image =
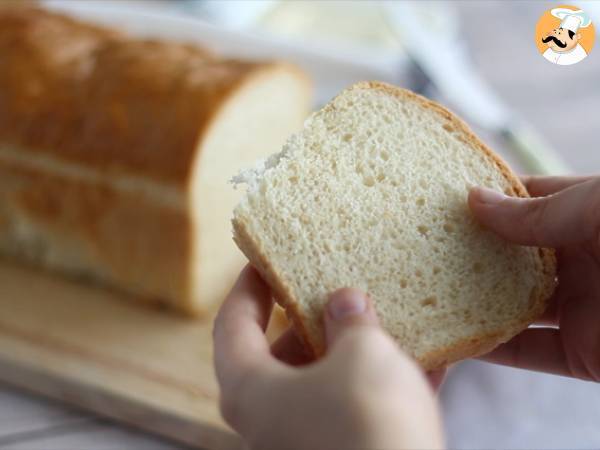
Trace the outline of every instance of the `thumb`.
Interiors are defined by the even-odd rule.
[[[328,348],[345,332],[356,326],[378,326],[378,320],[371,301],[367,295],[360,290],[351,288],[344,288],[336,291],[331,294],[327,305],[325,309],[325,315],[324,320],[327,344]]]
[[[473,188],[469,194],[469,206],[478,221],[505,239],[518,244],[545,247],[559,247],[597,240],[600,227],[600,179],[593,179],[586,182],[575,185],[547,197],[529,198],[510,197],[487,188]]]

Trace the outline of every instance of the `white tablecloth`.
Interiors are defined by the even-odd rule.
[[[600,449],[600,384],[587,382],[489,364],[477,361],[467,361],[455,367],[450,373],[440,395],[442,400],[448,444],[450,448],[473,449],[516,449],[533,448],[556,449]]]

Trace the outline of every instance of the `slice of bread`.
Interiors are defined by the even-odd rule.
[[[439,105],[403,89],[376,82],[364,82],[347,89],[305,122],[304,130],[290,138],[282,152],[233,179],[249,185],[247,194],[234,211],[234,240],[273,289],[305,344],[318,356],[325,352],[322,313],[329,293],[344,286],[360,288],[370,295],[383,327],[396,339],[400,346],[418,360],[425,369],[435,369],[464,358],[483,354],[528,326],[542,312],[555,284],[555,259],[551,250],[512,245],[479,226],[467,206],[468,189],[480,184],[514,196],[528,196],[524,187],[501,159],[485,146],[460,119]]]

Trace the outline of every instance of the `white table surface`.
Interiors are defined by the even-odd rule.
[[[600,127],[600,47],[580,64],[570,67],[553,66],[538,55],[533,44],[534,25],[547,3],[539,2],[458,2],[473,56],[480,70],[513,108],[533,123],[562,154],[576,173],[600,173],[600,150],[598,135]],[[450,446],[456,448],[600,448],[600,386],[469,361],[460,365],[452,371],[441,394]],[[0,385],[0,449],[90,449],[183,449],[178,445],[95,416]],[[494,140],[482,134],[493,145]]]

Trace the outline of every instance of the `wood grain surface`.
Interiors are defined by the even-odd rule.
[[[164,312],[126,303],[116,294],[0,260],[0,308],[3,312],[0,318],[0,379],[11,383],[136,425],[189,444],[224,450],[238,448],[239,440],[223,423],[217,408],[218,393],[212,365],[212,318],[192,320]]]

